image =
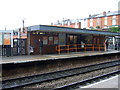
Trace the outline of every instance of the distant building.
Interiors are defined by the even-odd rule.
[[[59,20],[55,23],[50,24],[53,26],[60,26],[64,27],[77,28],[81,28],[81,24],[80,20],[76,19],[72,20],[74,19],[65,19],[67,20],[62,19],[64,20],[60,21]]]
[[[120,15],[120,11],[116,11],[110,12],[112,11],[105,12],[104,10],[104,12],[100,14],[91,15],[90,14],[88,18],[81,19],[82,22],[81,23],[82,28],[93,29],[99,29],[97,28],[103,29],[107,29],[112,26],[119,26],[120,24],[119,20],[120,22],[120,17],[119,19]]]
[[[27,27],[24,27],[24,30],[21,30],[21,28],[19,28],[13,31],[13,39],[26,39],[27,37]]]
[[[103,11],[105,12],[99,14],[89,15],[90,16],[82,19],[77,19],[71,20],[73,19],[68,19],[60,21],[55,22],[57,23],[53,23],[50,25],[56,26],[69,27],[74,28],[89,29],[109,29],[109,27],[116,26],[114,27],[118,26],[116,27],[120,26],[120,21],[119,23],[120,19],[120,10],[118,11],[111,11],[113,12],[109,11],[107,12]]]

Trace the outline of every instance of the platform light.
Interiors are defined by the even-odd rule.
[[[36,32],[36,34],[39,34],[39,32]]]
[[[36,34],[36,32],[32,32],[32,34]]]
[[[46,34],[42,32],[41,32],[38,34]]]

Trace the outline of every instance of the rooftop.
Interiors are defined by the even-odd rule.
[[[34,25],[36,26],[32,26],[28,27],[28,31],[30,32],[31,31],[37,31],[46,32],[50,32],[63,33],[76,34],[90,34],[103,35],[108,35],[113,36],[117,35],[120,36],[120,33],[116,33],[107,31],[101,31],[93,30],[83,29],[73,28],[65,27],[57,26],[43,25]]]
[[[94,18],[102,17],[109,16],[120,15],[120,11],[111,11],[113,12],[109,11],[108,12],[104,12],[99,14],[89,15],[89,17],[85,19]]]

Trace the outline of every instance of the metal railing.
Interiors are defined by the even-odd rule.
[[[61,52],[62,51],[66,51],[68,53],[72,51],[79,52],[77,51],[81,49],[85,51],[89,50],[93,51],[98,50],[99,51],[104,50],[105,52],[106,48],[106,45],[104,44],[72,44],[70,45],[60,45],[56,46],[56,50],[58,53],[59,55]]]

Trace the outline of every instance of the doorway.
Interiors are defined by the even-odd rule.
[[[43,39],[41,35],[38,35],[34,34],[36,35],[32,34],[30,40],[31,44],[30,42],[30,47],[33,47],[33,54],[42,54],[43,51],[42,50],[43,44],[40,43],[43,43]]]

